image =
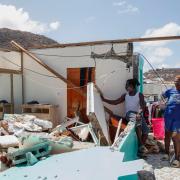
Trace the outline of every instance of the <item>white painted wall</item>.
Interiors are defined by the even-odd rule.
[[[34,61],[28,55],[24,54],[24,65],[25,69],[24,71],[25,79],[24,77],[25,85],[25,102],[36,100],[42,103],[46,103],[55,104],[59,105],[59,115],[61,121],[67,114],[67,88],[66,84],[57,78],[42,76],[40,74],[44,74],[50,76],[54,76]],[[131,67],[130,71],[126,69],[126,64],[118,60],[110,60],[96,59],[96,82],[103,92],[105,97],[110,99],[114,99],[119,98],[121,94],[125,92],[125,83],[128,78],[132,78],[133,71]],[[67,68],[94,67],[95,63],[93,59],[88,56],[84,57],[64,57],[37,55],[40,59],[66,78],[67,76]],[[35,53],[40,53],[50,55],[73,56],[90,55],[92,51],[99,54],[101,53],[105,53],[111,49],[111,45],[98,45],[93,47],[87,46],[75,47],[57,48],[41,49],[31,50]],[[16,94],[15,103],[20,103],[21,99],[21,79],[20,76],[14,80],[14,84],[16,85]],[[15,63],[20,65],[20,54],[14,52],[6,54],[7,57],[12,59]],[[123,114],[124,109],[122,105],[112,106],[108,105],[108,107],[118,114]],[[117,44],[114,47],[115,51],[119,53],[121,52],[125,53],[127,45]],[[0,90],[0,97],[8,97],[8,93],[4,89],[8,89],[4,87],[4,88]],[[0,83],[4,85],[8,86],[6,81],[7,77],[0,76]],[[9,69],[10,65],[7,61],[4,65],[4,61],[0,59],[0,66],[8,67]],[[0,56],[5,54],[3,52],[0,52]],[[19,106],[17,106],[16,110],[19,111]],[[32,72],[33,71],[38,72],[39,74]],[[14,53],[14,59],[13,57],[12,53]],[[13,68],[18,68],[14,66]]]
[[[13,51],[9,52],[0,51],[0,68],[4,68],[11,69],[19,70],[20,68],[21,59],[20,58],[20,53],[18,52]],[[13,64],[14,63],[16,64]]]
[[[20,70],[20,61],[21,63],[20,57],[20,53],[18,52],[8,52],[0,51],[0,68],[12,69],[16,70]],[[6,100],[9,102],[11,102],[11,86],[10,75],[8,74],[0,74],[0,100]],[[20,113],[21,111],[22,96],[21,85],[21,76],[19,75],[14,75],[14,79],[13,83],[14,89],[14,96],[15,108],[14,106],[15,112]]]
[[[0,100],[7,100],[9,103],[11,99],[10,92],[10,87],[11,89],[10,82],[10,76],[7,74],[0,74],[0,85],[1,83],[0,90]]]

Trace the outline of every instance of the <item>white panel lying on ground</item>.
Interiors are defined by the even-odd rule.
[[[103,105],[100,95],[97,90],[98,89],[94,88],[94,84],[93,83],[89,83],[87,87],[87,115],[91,115],[89,114],[94,113],[99,123],[99,125],[100,125],[104,135],[107,141],[109,142],[109,138],[108,127],[105,117],[104,105]]]
[[[122,162],[123,160],[124,153],[116,151],[111,151],[109,147],[96,147],[94,148],[86,149],[68,153],[56,155],[43,160],[32,166],[22,167],[14,167],[0,174],[0,179],[7,180],[13,180],[17,179],[24,180],[28,180],[43,179],[50,180],[54,179],[59,180],[112,180],[117,180],[119,176],[129,175],[131,174],[135,174],[143,168],[143,160],[138,160],[127,162]]]

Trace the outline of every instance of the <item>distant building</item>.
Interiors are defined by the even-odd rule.
[[[180,68],[164,68],[160,69],[156,69],[157,72],[160,76],[161,77],[163,78],[163,81],[171,82],[174,81],[175,76],[180,75]],[[159,79],[158,77],[157,79],[157,75],[156,72],[155,74],[153,70],[149,70],[149,71],[144,73],[145,78],[148,79],[152,80]]]
[[[169,82],[165,81],[162,79],[161,80],[157,78],[156,78],[152,80],[150,79],[144,79],[144,94],[146,98],[147,99],[151,101],[156,101],[162,98],[161,97],[161,96],[163,92],[167,89],[174,87],[174,83],[173,81]]]

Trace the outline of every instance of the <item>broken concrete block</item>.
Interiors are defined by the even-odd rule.
[[[51,153],[52,154],[58,154],[72,151],[73,143],[73,141],[71,137],[64,137],[62,138],[58,141],[50,141],[50,144],[52,148]]]
[[[51,129],[53,126],[52,122],[49,122],[51,121],[41,119],[35,118],[33,122],[37,125],[41,127],[43,127],[41,128],[46,130],[47,129]]]
[[[18,147],[19,146],[19,142],[18,138],[13,135],[7,135],[3,136],[0,136],[0,148],[5,148],[14,147]]]
[[[30,122],[28,121],[33,121],[36,117],[37,116],[29,115],[24,115],[23,117],[23,121]]]
[[[20,139],[20,148],[22,149],[26,148],[30,148],[37,144],[39,144],[43,142],[47,142],[49,140],[40,136],[30,135],[24,135],[26,136],[22,136]]]

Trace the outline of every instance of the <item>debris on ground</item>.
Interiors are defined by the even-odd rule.
[[[89,135],[89,126],[81,123],[82,127],[78,126],[72,130],[68,127],[73,124],[78,122],[79,118],[74,118],[67,122],[57,126],[56,128],[52,129],[52,124],[50,121],[36,118],[36,117],[31,115],[9,114],[5,114],[3,119],[0,123],[0,134],[1,132],[0,141],[0,148],[1,152],[0,157],[1,166],[0,171],[3,171],[12,166],[22,164],[29,165],[33,165],[39,161],[44,159],[50,155],[58,154],[72,151],[80,149],[84,149],[90,147],[94,147],[95,144],[93,142],[91,143],[82,142],[81,140],[86,140]],[[75,141],[75,148],[74,146]]]

